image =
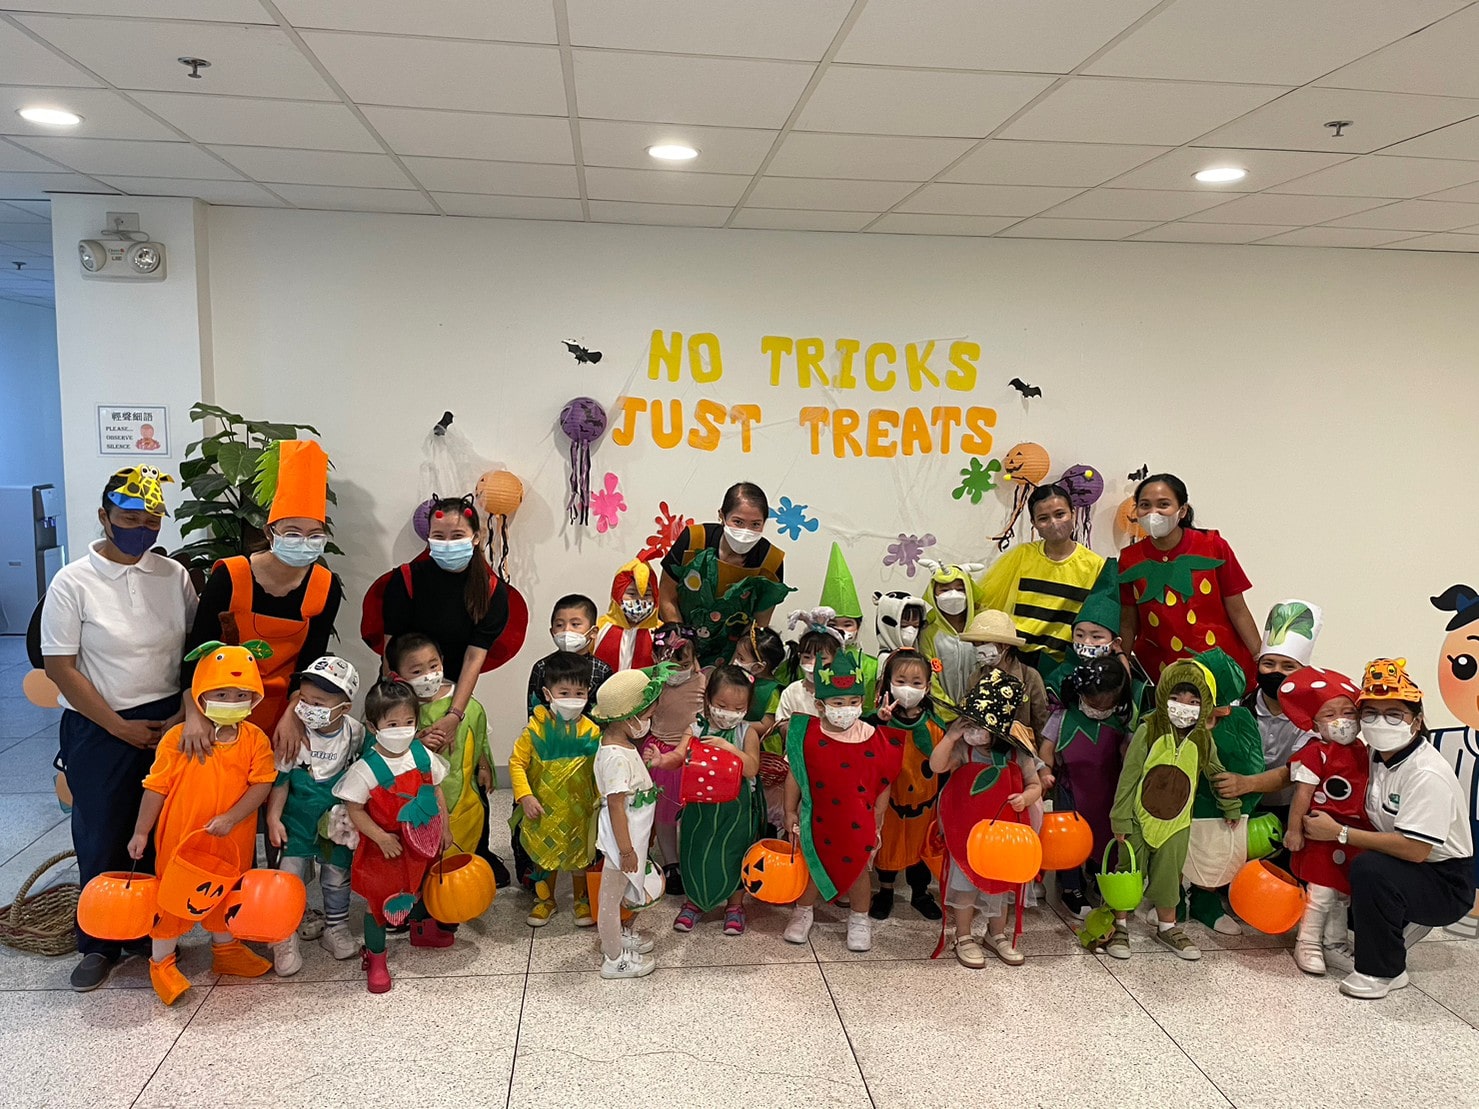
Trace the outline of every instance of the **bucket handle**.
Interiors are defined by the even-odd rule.
[[[462,848],[459,842],[454,838],[452,848],[443,852],[432,866],[436,872],[438,885],[444,884],[445,878],[445,863],[450,854],[466,854],[475,856],[477,852],[469,852]]]
[[[231,851],[233,868],[239,873],[243,870],[240,850],[229,835],[224,837],[209,837],[213,839],[218,839],[229,847]],[[191,832],[182,837],[176,848],[177,855],[184,845],[199,836],[209,836],[210,834],[202,827]]]
[[[1138,868],[1136,857],[1133,846],[1128,838],[1122,841],[1111,838],[1105,849],[1101,862],[1101,871],[1105,873],[1113,873],[1117,871],[1110,871],[1109,861],[1111,852],[1117,843],[1122,843],[1124,851],[1128,851],[1130,864],[1129,872],[1133,874]]]

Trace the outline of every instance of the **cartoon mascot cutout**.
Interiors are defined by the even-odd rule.
[[[1465,791],[1468,815],[1475,835],[1479,837],[1479,590],[1467,585],[1454,585],[1430,600],[1436,609],[1452,613],[1438,660],[1439,688],[1446,707],[1460,722],[1460,727],[1434,731],[1431,738],[1435,746],[1453,767]],[[1479,896],[1475,896],[1475,911],[1444,930],[1470,938],[1479,938]],[[1479,889],[1479,863],[1476,863],[1475,886]]]

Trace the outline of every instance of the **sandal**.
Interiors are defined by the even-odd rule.
[[[743,934],[746,926],[746,916],[743,906],[731,906],[726,910],[723,927],[724,934],[728,936],[737,936]]]
[[[702,915],[702,910],[691,901],[686,900],[673,922],[673,930],[682,933],[691,932]]]

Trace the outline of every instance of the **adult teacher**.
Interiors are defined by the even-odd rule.
[[[1343,826],[1327,813],[1312,813],[1303,818],[1306,839],[1342,844],[1359,851],[1350,866],[1351,916],[1355,932],[1354,969],[1340,984],[1341,993],[1360,999],[1377,999],[1409,984],[1406,968],[1407,932],[1415,943],[1431,927],[1451,925],[1469,912],[1473,901],[1473,842],[1461,787],[1449,764],[1430,743],[1423,717],[1422,692],[1406,673],[1403,659],[1377,659],[1367,666],[1359,701],[1361,736],[1370,751],[1370,776],[1366,794],[1366,814],[1374,831]]]
[[[765,492],[752,482],[733,484],[724,495],[716,522],[690,525],[677,539],[661,562],[663,573],[659,587],[659,611],[664,621],[687,624],[696,629],[698,660],[703,667],[729,660],[736,643],[752,625],[767,626],[776,604],[792,589],[784,585],[784,552],[762,536],[770,512]]]
[[[104,486],[98,517],[105,537],[90,544],[86,555],[61,568],[46,593],[41,620],[41,645],[46,671],[61,694],[60,754],[72,795],[71,829],[81,885],[103,872],[131,868],[126,846],[133,833],[143,791],[142,783],[163,733],[181,721],[180,661],[198,600],[187,571],[181,564],[153,552],[165,512],[157,471],[148,466],[115,473]],[[77,947],[82,957],[69,978],[73,989],[82,993],[101,987],[124,952],[150,955],[148,937],[126,944],[94,938],[77,927]],[[141,861],[144,872],[153,869],[152,851]]]
[[[326,653],[343,594],[341,580],[319,562],[327,546],[327,483],[329,460],[317,442],[310,440],[282,440],[267,448],[276,454],[276,478],[259,478],[257,489],[258,500],[271,500],[265,532],[269,548],[247,556],[233,556],[216,563],[207,581],[186,644],[191,649],[211,640],[237,644],[259,639],[269,645],[273,654],[259,663],[265,694],[249,718],[271,738],[278,760],[288,762],[306,741],[305,727],[294,710],[298,699],[296,674]],[[197,754],[210,749],[216,728],[188,698],[181,750]],[[194,662],[182,666],[181,682],[188,687],[194,675]]]

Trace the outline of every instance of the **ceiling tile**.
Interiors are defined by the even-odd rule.
[[[1424,235],[1400,240],[1384,245],[1382,249],[1424,250],[1433,251],[1479,252],[1479,235],[1450,234]]]
[[[1469,6],[1462,11],[1334,71],[1316,82],[1322,86],[1425,94],[1429,95],[1479,97],[1479,69],[1473,62],[1479,51],[1479,8]]]
[[[362,109],[372,125],[396,153],[403,155],[457,157],[564,164],[574,164],[569,122],[566,117],[491,114],[373,106]]]
[[[1250,224],[1222,224],[1175,222],[1150,229],[1132,237],[1138,241],[1239,244],[1249,243],[1291,229],[1284,226],[1277,226]]]
[[[210,148],[247,176],[258,181],[365,188],[408,188],[411,184],[392,158],[383,154],[294,150],[264,147],[222,145]]]
[[[295,28],[329,29],[394,34],[552,44],[557,41],[553,7],[549,0],[439,0],[429,3],[408,3],[404,0],[277,0],[277,7]]]
[[[1300,226],[1333,219],[1379,205],[1380,201],[1367,198],[1305,196],[1265,193],[1240,197],[1188,217],[1192,222],[1233,223],[1252,223],[1274,225]]]
[[[35,220],[39,220],[49,223],[51,210],[49,201],[6,200],[0,202],[0,211],[7,222],[13,221],[18,218],[29,218]],[[22,213],[22,217],[18,217],[12,214],[11,209],[18,213]]]
[[[59,170],[50,173],[0,172],[0,195],[11,201],[37,199],[44,199],[48,193],[109,193],[115,191],[101,183],[80,175]]]
[[[22,22],[118,88],[320,100],[337,98],[284,31],[276,26],[260,26],[21,15]],[[200,57],[213,62],[199,80],[192,80],[177,59],[182,56]]]
[[[1276,186],[1269,191],[1321,195],[1341,195],[1398,198],[1415,197],[1479,180],[1479,161],[1448,161],[1422,158],[1378,157],[1369,154]]]
[[[119,94],[107,89],[71,89],[20,87],[0,87],[0,134],[93,138],[177,140],[178,136],[171,128],[148,115]],[[19,117],[16,113],[23,107],[48,107],[69,110],[82,117],[82,122],[74,127],[61,128],[34,124]]]
[[[553,47],[311,31],[302,33],[305,42],[355,103],[525,114],[566,115],[564,86],[558,50]]]
[[[1117,240],[1125,238],[1154,226],[1149,222],[1109,220],[1033,218],[1022,222],[1000,233],[1001,237],[1071,239]]]
[[[731,227],[754,229],[847,232],[859,231],[876,217],[874,213],[839,211],[796,211],[760,208],[745,208],[738,213],[730,223]]]
[[[1247,0],[1181,0],[1158,13],[1084,69],[1085,73],[1170,79],[1302,85],[1449,14],[1463,6],[1464,0],[1287,0],[1278,4],[1252,3]]]
[[[668,205],[593,200],[589,203],[591,220],[599,222],[677,226],[722,227],[732,210],[728,207]]]
[[[800,130],[860,133],[983,137],[987,135],[1051,84],[1052,78],[1041,76],[882,69],[833,65],[827,69],[794,125]]]
[[[943,176],[942,180],[953,182],[1070,186],[1089,187],[1100,184],[1166,151],[1166,147],[1078,143],[1031,142],[991,139]]]
[[[9,244],[34,243],[50,243],[52,235],[50,223],[36,220],[26,221],[17,220],[11,220],[9,211],[0,213],[0,241]]]
[[[0,59],[4,59],[4,78],[6,82],[25,85],[75,87],[96,87],[101,83],[6,21],[0,21]]]
[[[684,205],[735,205],[751,180],[746,176],[655,170],[651,171],[598,167],[588,167],[585,174],[588,197],[610,201],[637,201],[665,206]]]
[[[281,206],[282,202],[262,187],[249,182],[184,180],[161,178],[127,177],[107,177],[107,183],[128,194],[138,196],[159,196],[196,197],[208,203],[222,205]]]
[[[405,165],[428,191],[443,191],[451,193],[475,193],[558,198],[579,198],[579,184],[574,166],[456,159],[409,157],[404,159]]]
[[[785,123],[816,67],[806,63],[719,58],[697,58],[602,51],[577,50],[572,53],[579,115],[593,118],[742,127],[778,128]]]
[[[16,6],[30,12],[150,18],[155,19],[180,19],[237,23],[273,23],[258,0],[22,0]]]
[[[1181,145],[1277,97],[1283,90],[1278,87],[1094,78],[1071,78],[1003,130],[1000,137],[1063,141],[1166,145]]]
[[[831,134],[792,131],[787,136],[766,172],[780,176],[841,178],[904,181],[923,181],[932,177],[973,146],[971,139]]]
[[[1098,188],[1074,197],[1051,210],[1051,218],[1074,218],[1116,220],[1172,220],[1221,203],[1224,197],[1177,190],[1150,190],[1107,188]]]
[[[1347,156],[1314,152],[1217,148],[1185,147],[1173,151],[1113,180],[1110,184],[1115,188],[1180,189],[1208,194],[1256,192],[1268,187],[1343,162]],[[1235,166],[1245,169],[1249,175],[1238,181],[1221,184],[1205,184],[1196,181],[1193,175],[1201,170],[1219,166]]]
[[[931,183],[925,186],[901,206],[901,211],[959,215],[1029,216],[1068,199],[1081,190],[1072,188]]]
[[[581,221],[584,217],[580,200],[536,197],[490,196],[455,193],[433,193],[434,197],[448,215],[474,217]]]
[[[1479,205],[1419,200],[1404,200],[1330,221],[1333,226],[1374,228],[1415,231],[1446,231],[1479,224]]]
[[[1382,156],[1392,155],[1422,157],[1479,160],[1479,113],[1473,118],[1447,126],[1385,148],[1379,152]],[[1475,102],[1475,108],[1479,108],[1479,102]]]
[[[434,208],[419,191],[370,188],[345,188],[316,185],[282,184],[274,186],[273,190],[290,202],[302,208],[347,211],[434,214]]]
[[[839,51],[837,61],[883,65],[1060,73],[1067,73],[1157,4],[1157,0],[994,0],[988,7],[975,0],[930,0],[926,14],[915,0],[870,0]]]
[[[1350,154],[1367,153],[1433,129],[1479,114],[1479,101],[1305,87],[1292,92],[1199,139],[1198,145],[1314,151]],[[1338,139],[1324,123],[1334,120],[1353,120]]]
[[[833,179],[767,177],[759,180],[746,203],[765,208],[792,208],[840,211],[864,211],[876,214],[900,201],[917,187],[916,183]]]
[[[1361,248],[1377,246],[1411,236],[1412,232],[1340,227],[1316,226],[1289,230],[1287,233],[1268,238],[1264,245]]]
[[[138,92],[135,99],[200,143],[281,147],[339,151],[381,152],[380,146],[348,107],[340,103],[265,100],[176,93]]]
[[[199,179],[234,179],[236,174],[204,151],[188,143],[28,136],[14,140],[81,173],[94,174],[110,173],[143,176],[164,176]]]
[[[0,142],[0,171],[15,172],[36,172],[43,173],[56,171],[59,167],[33,152],[10,143]]]
[[[887,213],[870,228],[870,232],[905,234],[981,236],[992,235],[1017,221],[1017,217],[976,216],[902,213]]]
[[[1464,203],[1479,203],[1479,182],[1436,192],[1426,196],[1422,199],[1438,201],[1452,201]]]
[[[648,147],[664,143],[679,143],[692,146],[699,151],[699,157],[687,163],[672,163],[671,168],[678,171],[755,174],[773,144],[778,131],[736,128],[708,128],[691,125],[581,119],[579,125],[584,165],[645,169],[660,165],[646,152]]]
[[[807,4],[787,0],[747,0],[742,4],[706,4],[685,0],[643,0],[638,18],[630,6],[603,0],[566,0],[572,46],[626,50],[818,61],[825,52],[852,6],[852,0],[808,0]]]

